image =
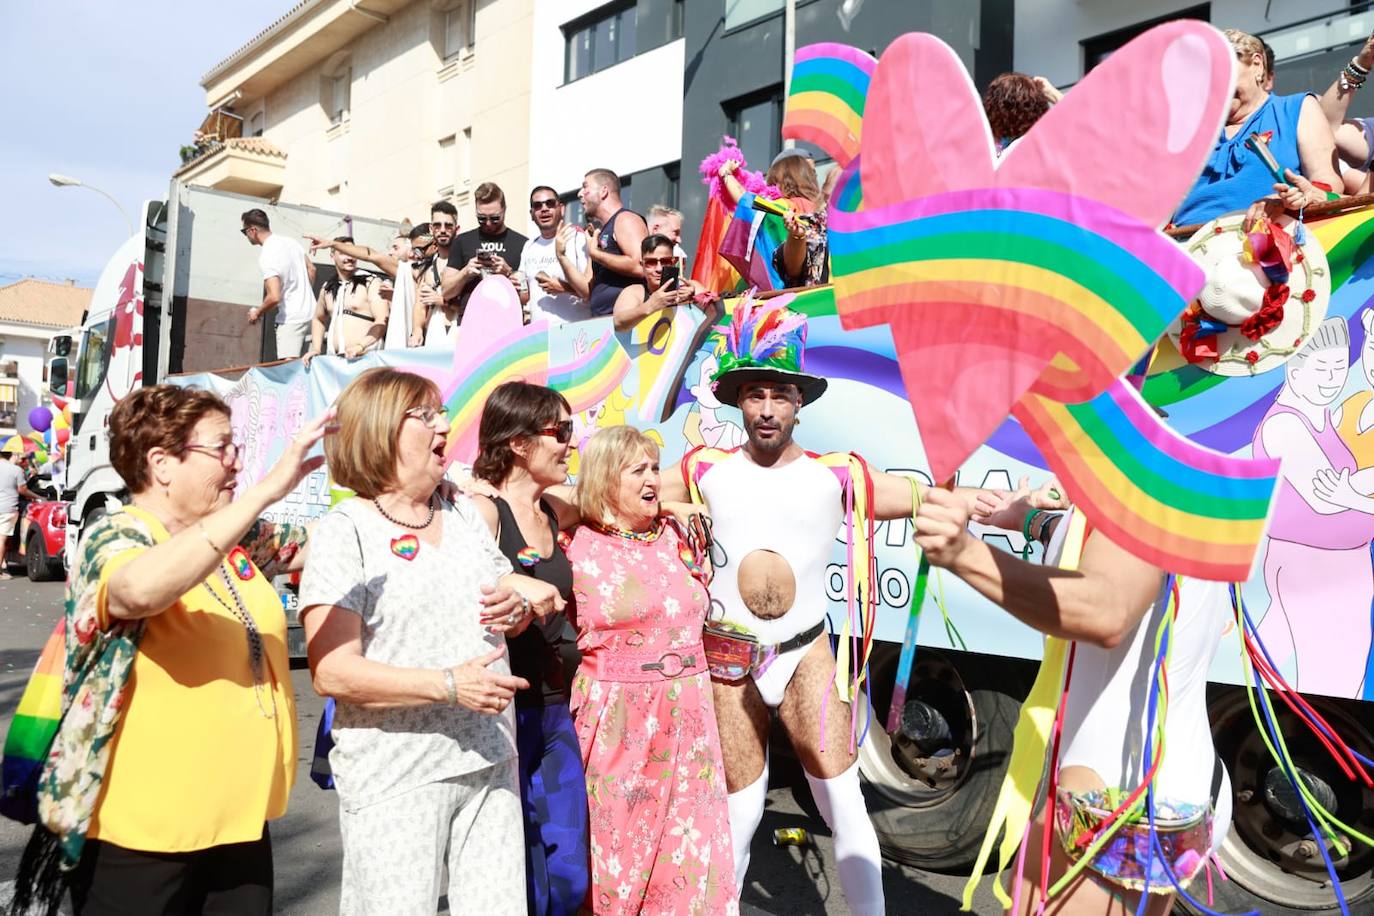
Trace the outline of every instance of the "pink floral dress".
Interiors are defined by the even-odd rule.
[[[648,914],[652,916],[738,913],[738,891],[734,874],[722,757],[701,636],[709,601],[706,588],[690,573],[679,553],[682,543],[675,529],[667,525],[649,538],[584,528],[580,528],[566,553],[572,565],[582,663],[572,687],[572,705],[583,759],[589,803],[592,877],[589,902],[596,914]]]

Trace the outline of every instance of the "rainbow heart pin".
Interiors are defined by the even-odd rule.
[[[419,539],[414,535],[408,534],[392,539],[390,544],[392,553],[397,556],[408,561],[413,560],[419,552]]]
[[[236,576],[242,581],[249,581],[255,574],[254,569],[248,554],[240,547],[236,546],[228,555],[231,566]]]

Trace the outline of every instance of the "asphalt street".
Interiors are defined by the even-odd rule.
[[[833,845],[824,822],[804,812],[802,800],[810,807],[807,788],[798,768],[781,763],[774,766],[765,816],[754,842],[748,884],[742,900],[744,916],[767,914],[807,915],[847,913],[834,866]],[[287,815],[271,825],[276,873],[276,911],[287,916],[326,916],[337,912],[341,852],[335,793],[320,790],[308,777],[314,736],[322,706],[303,669],[293,673],[302,741],[298,775]],[[45,639],[61,611],[62,583],[35,584],[21,578],[0,583],[0,732],[6,731],[21,693]],[[885,864],[884,880],[889,913],[934,916],[957,913],[964,878]],[[0,907],[8,902],[12,878],[29,829],[0,818]],[[814,841],[805,848],[772,846],[774,828],[804,826]],[[975,900],[975,913],[985,916],[1001,913],[985,879]]]

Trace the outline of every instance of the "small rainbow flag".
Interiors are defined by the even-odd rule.
[[[520,380],[535,384],[545,384],[548,376],[547,327],[542,324],[520,328],[464,355],[460,365],[459,352],[464,348],[462,335],[455,351],[454,383],[444,394],[444,400],[452,418],[446,455],[448,460],[473,461],[477,452],[477,432],[482,410],[491,392],[504,381]]]
[[[575,413],[589,409],[604,401],[622,382],[631,369],[631,360],[611,330],[607,330],[583,355],[566,364],[549,368],[547,386],[562,393]]]
[[[1277,484],[1279,461],[1231,457],[1195,444],[1164,425],[1131,385],[1119,381],[1103,394],[1084,404],[1067,404],[1030,392],[1013,409],[1013,414],[1037,446],[1075,504],[1083,510],[1093,526],[1131,554],[1170,572],[1216,581],[1246,581],[1250,576],[1254,555],[1263,536]]]
[[[843,168],[859,154],[863,114],[870,81],[878,61],[863,51],[838,43],[817,43],[800,48],[795,51],[790,87],[781,134],[783,138],[809,142],[820,148]]]
[[[950,397],[938,405],[928,398],[912,401],[936,479],[946,479],[1005,419],[1005,403],[1014,403],[1030,389],[1061,401],[1084,402],[1106,390],[1150,347],[1203,283],[1202,270],[1177,246],[1153,228],[1103,203],[1045,189],[985,187],[937,194],[889,206],[854,211],[832,206],[829,219],[829,243],[837,309],[846,328],[890,324],[908,390],[920,390],[932,373],[950,379]],[[1008,397],[987,397],[988,365],[998,364]]]
[[[37,821],[37,783],[61,720],[66,629],[65,616],[57,624],[45,644],[33,673],[21,696],[5,741],[0,772],[0,814],[28,825]]]
[[[782,289],[785,284],[773,264],[774,254],[785,242],[786,228],[782,218],[753,209],[755,194],[746,191],[737,203],[733,218],[726,231],[719,253],[749,284],[762,290]]]

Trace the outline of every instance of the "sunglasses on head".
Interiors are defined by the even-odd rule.
[[[558,206],[558,201],[555,199],[548,199],[544,200],[532,201],[530,206],[531,210],[554,209]]]
[[[494,224],[499,223],[503,220],[504,216],[503,214],[499,215],[493,215],[489,216],[485,215],[480,215],[476,216],[476,221],[480,224]]]
[[[573,432],[574,425],[572,420],[564,420],[544,428],[538,430],[538,434],[542,436],[550,436],[556,439],[559,444],[567,444],[571,439]]]

